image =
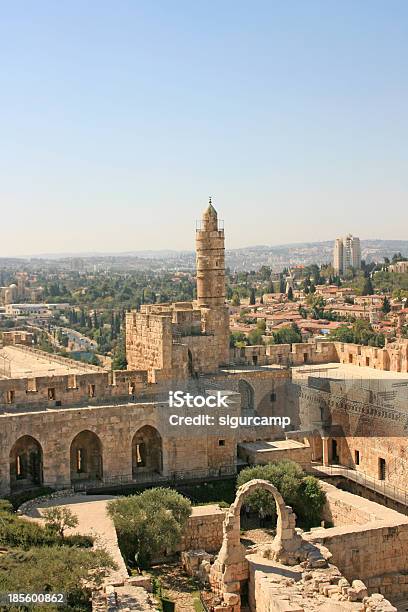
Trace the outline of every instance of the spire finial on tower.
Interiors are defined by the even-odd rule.
[[[213,197],[209,196],[209,203],[206,209],[203,214],[203,217],[207,217],[209,216],[213,217],[217,217],[217,213],[215,209],[212,204],[212,198]]]
[[[207,207],[203,213],[202,217],[203,223],[203,229],[210,230],[210,231],[217,230],[218,226],[218,222],[217,218],[218,216],[216,211],[212,204],[212,198],[213,197],[209,196],[209,202]]]

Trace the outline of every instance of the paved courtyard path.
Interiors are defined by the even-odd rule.
[[[112,570],[105,580],[106,583],[113,584],[120,584],[128,578],[128,573],[123,559],[118,546],[116,531],[113,522],[107,513],[107,505],[110,499],[115,499],[115,496],[101,495],[79,495],[71,496],[39,502],[27,511],[27,516],[42,523],[42,514],[45,508],[53,506],[64,506],[69,508],[78,518],[78,527],[67,530],[67,534],[71,534],[78,533],[82,535],[90,535],[95,539],[94,548],[103,548],[109,553],[118,566],[118,570]]]

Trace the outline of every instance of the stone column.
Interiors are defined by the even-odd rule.
[[[326,437],[322,438],[323,458],[323,465],[325,466],[329,466],[330,464],[329,450],[329,446],[330,438]]]

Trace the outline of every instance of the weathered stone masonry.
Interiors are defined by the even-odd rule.
[[[138,450],[141,459],[149,452],[161,453],[161,465],[147,475],[141,460],[140,477],[149,477],[153,480],[193,477],[203,477],[234,474],[236,469],[236,430],[222,431],[217,427],[199,428],[183,426],[173,427],[169,425],[169,403],[154,402],[150,403],[131,403],[105,406],[57,409],[0,416],[0,494],[8,493],[11,485],[18,485],[19,481],[10,483],[15,470],[16,454],[13,449],[20,439],[26,436],[36,441],[40,449],[39,458],[41,462],[41,483],[58,488],[69,486],[73,483],[71,445],[77,435],[83,432],[90,432],[98,438],[87,435],[87,443],[83,445],[84,459],[90,465],[91,455],[100,454],[100,480],[105,483],[138,480],[135,471],[135,454]],[[149,449],[149,437],[145,439],[146,449],[132,447],[132,440],[146,427],[152,427],[158,434],[154,439],[159,441],[160,448]],[[239,415],[239,395],[234,403],[231,399],[231,411]],[[180,414],[196,416],[198,409],[191,409]],[[96,475],[87,473],[89,466],[84,466],[83,476],[88,479]],[[74,481],[82,480],[81,471],[74,475]]]

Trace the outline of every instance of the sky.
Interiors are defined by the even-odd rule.
[[[225,224],[227,248],[334,239],[349,232],[362,238],[408,239],[408,3],[404,0],[273,0],[235,1],[97,0],[26,1],[2,3],[0,27],[0,257],[53,253],[135,251],[149,249],[193,249],[195,225],[210,196]]]

